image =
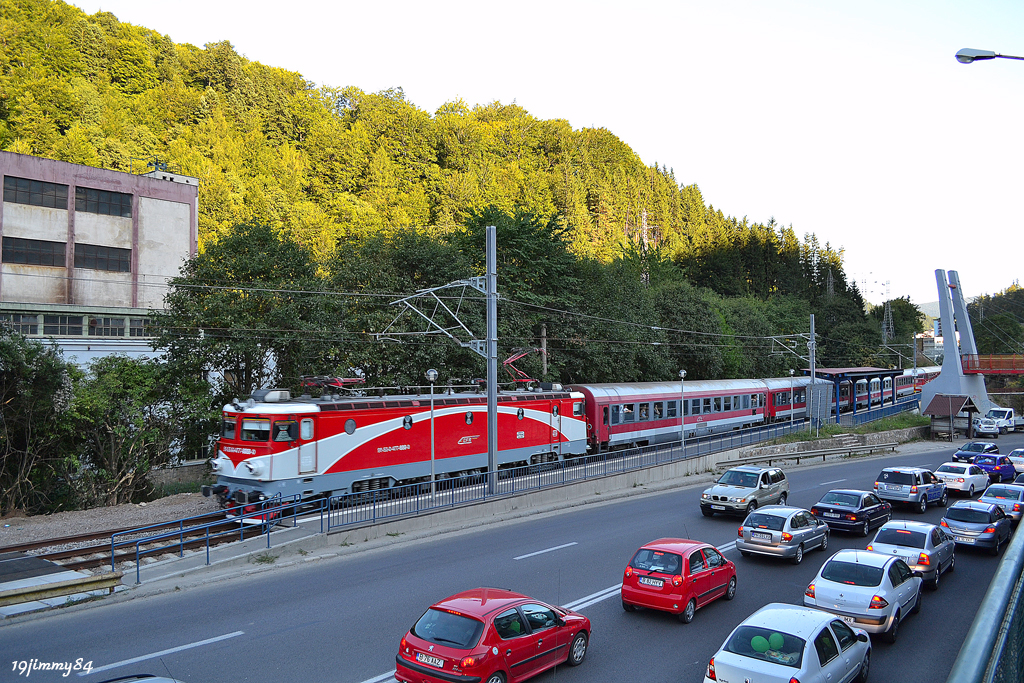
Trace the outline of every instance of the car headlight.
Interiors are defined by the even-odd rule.
[[[706,500],[709,499],[710,499],[710,497],[709,493],[705,492],[702,495],[702,499]]]

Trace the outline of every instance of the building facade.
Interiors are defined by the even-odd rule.
[[[150,310],[162,308],[168,280],[178,275],[182,264],[198,250],[198,179],[161,171],[137,175],[0,151],[3,197],[0,212],[0,321],[28,336],[52,338],[80,362],[115,351],[136,355],[152,353],[146,319]]]

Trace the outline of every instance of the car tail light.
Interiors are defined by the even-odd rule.
[[[947,528],[949,528],[949,527],[945,519],[942,519],[940,522],[940,526]]]
[[[712,658],[709,662],[706,674],[706,678],[716,681],[718,680],[716,676],[715,669],[714,659]]]
[[[1021,508],[1019,503],[1015,503],[1013,507],[1013,512],[1020,512]]]
[[[868,609],[882,609],[888,606],[889,603],[883,598],[878,595],[874,595],[871,599]]]
[[[402,638],[400,645],[400,647],[403,651],[408,652],[408,644],[405,638]]]
[[[476,656],[468,656],[463,658],[460,662],[460,668],[465,669],[472,667],[480,661],[483,657],[483,655],[478,655]]]
[[[911,493],[915,493],[918,491],[918,487],[916,485],[912,485],[910,491]]]
[[[855,514],[847,514],[846,516],[845,514],[845,519],[851,521],[856,521],[857,519],[857,515]]]
[[[871,551],[873,551],[873,545],[869,544],[866,548],[866,550]]]
[[[743,537],[743,528],[741,525],[738,529],[738,537],[741,538]]]
[[[816,597],[815,596],[815,585],[811,582],[805,590],[805,596],[812,598]]]
[[[800,681],[794,677],[791,677],[789,683],[800,683]]]
[[[963,478],[957,478],[956,481],[958,483],[964,483],[965,479]]]
[[[677,575],[672,577],[672,584],[677,587],[681,585],[683,580],[683,578],[681,575]]]
[[[995,533],[996,531],[996,527],[994,526],[989,526],[985,529],[984,533]]]
[[[874,483],[874,487],[876,490],[879,486],[879,482],[877,481],[875,482]]]
[[[926,566],[930,565],[930,560],[927,554],[923,553],[919,553],[918,564],[921,565],[926,565]]]
[[[816,507],[812,507],[811,509],[811,513],[812,515],[817,516],[819,513],[818,509]]]
[[[633,573],[632,568],[631,566],[627,566],[625,570],[625,576],[627,577],[631,577]]]
[[[783,532],[781,537],[783,541],[791,541],[793,537],[792,534],[791,534],[787,532]]]

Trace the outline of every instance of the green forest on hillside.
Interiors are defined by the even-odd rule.
[[[769,338],[808,332],[809,314],[816,314],[819,365],[896,365],[899,354],[880,347],[881,309],[867,315],[862,297],[843,272],[842,251],[786,226],[734,218],[705,203],[697,185],[680,186],[670,168],[643,162],[625,143],[603,127],[574,129],[567,120],[539,120],[517,104],[449,102],[431,114],[415,106],[399,88],[377,93],[312,84],[297,73],[247,60],[226,41],[195,48],[102,12],[91,16],[56,0],[0,0],[0,149],[135,173],[155,159],[200,180],[200,253],[171,285],[167,311],[156,314],[163,362],[107,363],[81,374],[24,340],[0,334],[0,352],[13,363],[2,388],[22,406],[27,426],[20,437],[3,436],[0,508],[48,509],[135,498],[144,488],[135,482],[109,493],[125,467],[149,468],[177,452],[197,453],[213,431],[212,420],[225,400],[271,384],[298,388],[302,375],[364,373],[370,386],[421,384],[426,367],[440,368],[443,382],[461,383],[484,374],[478,356],[444,339],[407,338],[400,344],[374,338],[398,313],[389,303],[398,296],[483,273],[483,225],[498,227],[500,352],[538,345],[542,325],[548,336],[548,381],[649,381],[675,378],[682,367],[691,379],[775,376],[805,363]],[[69,400],[47,410],[20,390],[42,376],[61,378]],[[921,324],[917,309],[906,299],[893,301],[896,342],[906,343]],[[116,386],[118,396],[145,395],[155,405],[175,404],[175,412],[145,411],[141,404],[99,400]],[[477,298],[463,308],[470,329],[483,336],[483,306]],[[127,424],[119,446],[104,442],[98,424]],[[96,465],[96,449],[131,451],[118,462]],[[540,358],[531,355],[519,366],[540,378]],[[224,377],[210,388],[197,377]],[[418,329],[402,320],[399,332]]]

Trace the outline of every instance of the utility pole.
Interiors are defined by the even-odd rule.
[[[498,464],[497,449],[497,302],[496,279],[496,227],[491,225],[485,227],[486,247],[486,347],[487,386],[488,438],[488,493],[496,493]]]
[[[542,324],[541,329],[541,346],[540,344],[542,359],[542,378],[546,379],[547,371],[547,352],[546,343],[547,339],[546,330],[546,324]]]

